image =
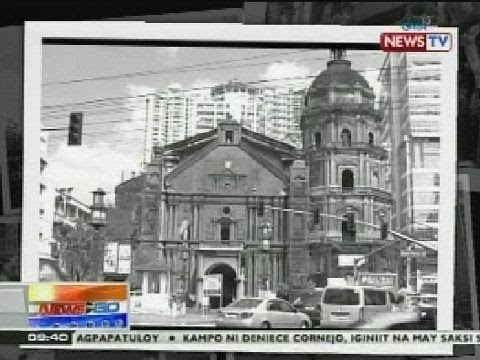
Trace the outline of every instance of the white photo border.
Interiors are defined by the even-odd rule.
[[[22,242],[22,282],[39,281],[38,239],[40,195],[38,189],[40,181],[39,151],[40,145],[42,60],[42,42],[44,38],[138,41],[202,41],[245,42],[273,44],[277,43],[362,44],[378,44],[381,32],[399,32],[398,26],[351,26],[329,25],[260,25],[191,23],[187,24],[150,24],[142,22],[122,22],[84,21],[80,22],[25,22],[24,125],[24,181]],[[437,239],[441,245],[438,250],[438,271],[439,285],[437,330],[453,330],[455,225],[456,171],[456,140],[458,45],[457,28],[435,28],[434,32],[447,32],[451,34],[454,46],[450,52],[442,53],[442,82],[449,85],[443,89],[447,93],[442,97],[441,112],[442,116],[440,154],[440,203],[439,222],[442,227]],[[453,355],[453,346],[449,344],[424,344],[416,346],[401,344],[352,344],[331,344],[325,352],[325,345],[318,345],[318,353],[405,355]],[[259,346],[262,352],[289,353],[302,352],[302,344],[275,344],[275,346]],[[228,344],[228,351],[251,351],[251,344]],[[204,351],[215,351],[225,349],[224,345],[206,343]],[[158,350],[168,350],[165,346],[159,345]]]

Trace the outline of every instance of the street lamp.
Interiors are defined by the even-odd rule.
[[[106,209],[104,201],[104,197],[106,193],[103,189],[99,188],[91,193],[93,193],[93,203],[91,207],[92,213],[92,217],[90,223],[94,228],[94,229],[98,229],[106,225]]]
[[[264,269],[263,267],[264,281],[266,278],[266,290],[269,291],[269,283],[270,279],[269,268],[268,264],[266,264],[267,254],[270,249],[270,244],[272,232],[272,224],[267,221],[263,221],[260,227],[262,236],[261,237],[262,242],[261,246],[261,250],[263,255],[263,259]]]
[[[189,255],[188,248],[186,244],[183,244],[182,249],[183,270],[183,304],[184,302],[186,308],[186,304],[188,295],[188,286],[187,282],[188,272],[187,261],[188,263]]]
[[[101,188],[96,189],[98,190],[92,192],[93,196],[93,202],[91,208],[91,219],[90,224],[94,230],[94,237],[92,247],[93,252],[91,255],[93,259],[93,270],[94,276],[98,278],[98,270],[97,266],[98,260],[98,253],[103,254],[103,252],[97,251],[99,247],[99,239],[100,241],[99,233],[100,229],[106,226],[107,223],[106,218],[106,209],[104,199],[106,192]],[[104,246],[102,246],[104,252],[105,251]]]

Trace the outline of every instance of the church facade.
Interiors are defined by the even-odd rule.
[[[134,269],[142,275],[142,291],[160,293],[170,298],[175,295],[187,298],[199,305],[206,302],[207,279],[211,275],[222,274],[222,295],[207,298],[212,307],[222,306],[244,296],[269,296],[286,287],[292,291],[299,291],[309,286],[323,287],[329,277],[348,277],[353,275],[353,261],[388,243],[391,239],[382,234],[377,226],[390,221],[391,199],[389,190],[387,152],[379,142],[382,123],[373,107],[373,91],[362,76],[350,68],[350,63],[338,53],[312,84],[306,96],[302,122],[303,150],[246,129],[233,120],[220,123],[216,129],[161,148],[155,148],[153,158],[145,174],[142,192],[137,198],[139,248],[151,256],[149,261],[134,262]],[[361,267],[363,271],[401,274],[400,248],[390,246],[367,259]]]

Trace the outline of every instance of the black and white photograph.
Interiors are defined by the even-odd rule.
[[[25,205],[22,247],[34,261],[22,262],[22,281],[123,281],[130,285],[130,319],[133,328],[159,328],[282,329],[286,328],[400,330],[447,330],[453,327],[453,305],[455,169],[455,140],[446,134],[455,134],[456,53],[386,53],[372,46],[381,30],[371,31],[362,43],[360,35],[344,26],[335,37],[323,27],[312,27],[312,33],[283,27],[253,26],[248,30],[224,25],[154,25],[164,31],[156,44],[150,36],[121,37],[122,25],[100,25],[107,29],[105,38],[89,39],[87,25],[63,32],[69,26],[52,23],[51,36],[46,25],[33,24],[26,42],[26,76],[25,129]],[[242,40],[256,30],[258,42]],[[213,33],[192,36],[209,28]]]

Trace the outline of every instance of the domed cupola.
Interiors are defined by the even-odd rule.
[[[352,68],[351,61],[347,60],[343,49],[333,49],[331,53],[331,60],[327,62],[327,68],[320,73],[314,80],[307,91],[301,125],[305,149],[321,140],[315,138],[316,134],[326,134],[324,130],[327,123],[336,122],[370,122],[374,123],[379,119],[374,107],[374,92],[365,78],[357,71]],[[332,143],[337,140],[331,139]],[[362,133],[357,136],[362,137]]]

